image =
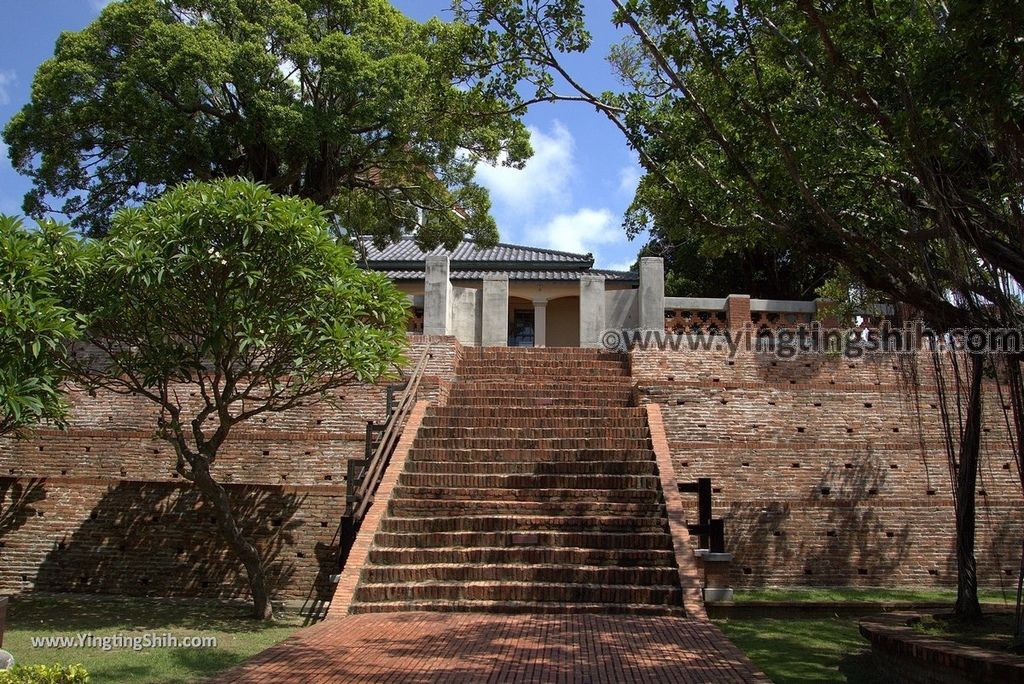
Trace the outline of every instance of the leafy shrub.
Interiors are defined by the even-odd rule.
[[[0,684],[88,684],[90,680],[88,673],[82,665],[63,665],[55,664],[53,665],[16,665],[10,670],[0,671]]]

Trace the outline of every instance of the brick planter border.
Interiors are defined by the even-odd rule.
[[[892,681],[913,684],[941,681],[945,684],[983,682],[1024,682],[1024,658],[957,643],[950,640],[923,634],[913,629],[912,624],[921,618],[921,612],[900,611],[866,618],[859,622],[859,631],[871,644],[873,654],[881,669],[885,670]]]

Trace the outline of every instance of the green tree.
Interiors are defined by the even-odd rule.
[[[66,370],[64,363],[70,341],[78,335],[77,318],[60,302],[59,289],[63,269],[77,266],[78,243],[54,222],[44,221],[33,229],[26,228],[20,218],[0,215],[0,435],[16,433],[43,421],[61,422],[66,412],[62,389]]]
[[[404,349],[407,299],[383,276],[357,268],[350,248],[335,241],[323,210],[310,201],[276,196],[266,186],[229,178],[206,184],[196,182],[182,185],[139,207],[115,213],[108,238],[93,243],[85,275],[72,287],[74,303],[87,321],[85,339],[99,351],[99,358],[77,363],[76,374],[89,386],[144,397],[161,408],[157,434],[175,447],[177,472],[196,487],[213,510],[220,533],[246,570],[256,616],[272,619],[266,564],[253,540],[246,536],[216,469],[218,453],[236,426],[268,413],[278,413],[330,399],[332,390],[353,382],[373,382],[394,371]]]
[[[747,294],[756,298],[800,300],[813,299],[835,271],[829,262],[816,259],[807,259],[801,254],[780,246],[758,244],[746,247],[737,245],[716,247],[702,241],[699,235],[681,230],[673,232],[671,240],[662,231],[654,230],[661,237],[653,239],[640,250],[640,256],[658,256],[664,258],[666,277],[666,296],[726,297],[731,294]]]
[[[610,0],[627,37],[610,58],[628,88],[622,93],[590,94],[564,67],[564,53],[585,50],[590,45],[579,0],[463,0],[461,17],[486,29],[501,66],[491,76],[499,83],[526,81],[536,86],[536,98],[586,100],[616,123],[638,152],[646,171],[626,224],[630,232],[655,222],[669,242],[678,235],[671,226],[684,226],[714,251],[724,244],[782,244],[809,259],[829,260],[863,287],[915,310],[937,329],[965,326],[1019,327],[1024,320],[1019,293],[1024,274],[1024,97],[1019,27],[1024,23],[1022,0],[954,0],[942,3],[901,0],[848,3],[822,0],[709,2],[705,0]],[[979,616],[974,554],[974,517],[981,393],[974,384],[989,362],[978,356],[958,381],[965,404],[963,429],[949,423],[950,461],[958,467],[956,506],[959,585],[956,615],[969,620]],[[1024,434],[1023,401],[1014,415],[1019,445]],[[1009,375],[1020,385],[1019,359],[1011,359]],[[568,96],[554,95],[553,81],[571,89]]]
[[[31,101],[7,124],[4,134],[12,164],[34,182],[23,209],[34,217],[56,210],[70,217],[73,227],[94,236],[106,233],[113,209],[148,200],[178,182],[243,176],[265,184],[276,193],[308,198],[330,211],[337,229],[374,235],[383,242],[413,231],[424,244],[454,244],[467,234],[484,244],[498,239],[486,189],[472,181],[478,160],[519,164],[531,154],[527,131],[505,102],[506,94],[488,87],[479,80],[481,55],[480,31],[465,24],[410,20],[384,0],[124,0],[112,3],[85,30],[61,34],[53,56],[35,73]]]

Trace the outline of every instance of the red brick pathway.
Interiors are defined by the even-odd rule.
[[[260,684],[339,682],[581,682],[690,682],[769,682],[711,623],[700,619],[656,616],[571,614],[565,615],[503,615],[419,612],[351,615],[330,618],[269,649],[221,676],[215,681]]]

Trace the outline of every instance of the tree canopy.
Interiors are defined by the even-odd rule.
[[[109,4],[85,30],[61,34],[53,57],[40,66],[33,81],[31,100],[3,130],[13,165],[34,183],[23,204],[28,215],[41,216],[50,210],[66,213],[74,227],[93,236],[106,233],[113,210],[148,200],[178,182],[240,176],[261,182],[277,193],[310,199],[331,212],[336,229],[373,235],[382,241],[413,232],[424,245],[454,244],[467,234],[485,244],[498,238],[486,190],[472,181],[478,160],[519,164],[531,154],[527,131],[506,103],[507,94],[480,82],[485,47],[475,26],[432,20],[422,24],[405,17],[385,0],[123,0]]]
[[[1024,21],[1024,3],[894,0],[864,4],[820,2],[610,0],[628,37],[609,57],[628,88],[620,93],[590,93],[564,69],[563,53],[588,49],[589,38],[579,0],[463,0],[464,17],[486,29],[503,65],[491,78],[535,84],[537,97],[585,100],[616,122],[639,153],[646,172],[626,224],[632,232],[651,225],[667,242],[697,240],[713,252],[772,244],[839,265],[867,286],[919,310],[937,324],[1020,321],[1016,282],[1024,280],[1024,90],[1018,26]],[[570,90],[564,98],[553,92],[552,78]]]
[[[46,420],[60,424],[66,410],[61,387],[65,377],[64,362],[69,343],[78,334],[77,317],[62,305],[59,290],[62,270],[77,266],[77,244],[60,226],[47,221],[29,230],[19,218],[0,215],[0,435],[17,432]]]
[[[277,196],[264,186],[229,178],[215,183],[186,183],[139,207],[118,211],[107,238],[91,242],[84,275],[70,289],[72,301],[86,321],[85,339],[100,352],[79,358],[75,374],[89,386],[142,396],[160,407],[159,435],[175,447],[177,473],[195,485],[214,510],[220,531],[246,568],[258,618],[271,618],[265,563],[253,543],[243,534],[216,469],[218,452],[236,425],[263,415],[332,399],[331,390],[355,382],[372,382],[394,373],[404,351],[408,299],[382,275],[357,268],[352,249],[337,242],[323,209],[308,200]]]
[[[725,297],[731,294],[747,294],[755,298],[799,300],[814,299],[835,274],[832,264],[826,260],[809,259],[800,253],[782,246],[757,244],[747,247],[730,247],[715,245],[702,241],[700,235],[679,226],[676,230],[654,228],[655,238],[642,248],[639,256],[659,256],[665,260],[665,291],[667,296]]]

